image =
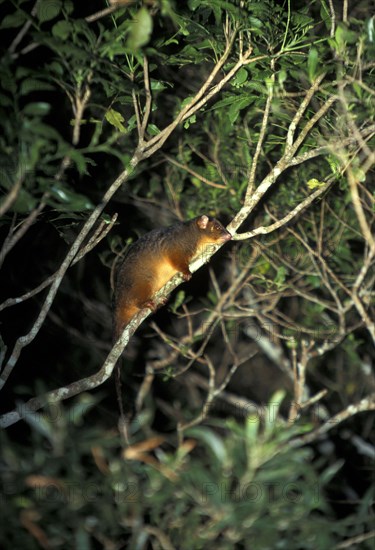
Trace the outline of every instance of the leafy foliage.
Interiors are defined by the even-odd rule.
[[[119,438],[113,431],[87,425],[82,432],[85,416],[99,403],[88,395],[83,395],[70,407],[53,407],[47,415],[30,417],[28,421],[33,424],[30,443],[36,451],[32,457],[23,445],[12,447],[6,435],[2,434],[3,459],[8,471],[2,489],[2,515],[4,527],[0,536],[4,548],[9,540],[26,550],[39,547],[28,535],[33,532],[39,544],[45,539],[57,547],[73,544],[77,547],[91,547],[91,540],[117,541],[128,548],[154,540],[168,540],[171,545],[181,548],[203,548],[214,544],[223,549],[239,544],[241,548],[280,548],[280,537],[287,542],[289,548],[325,549],[341,539],[370,527],[365,518],[348,518],[332,526],[332,511],[326,500],[324,487],[343,465],[339,462],[322,468],[318,477],[311,462],[311,449],[293,449],[287,445],[289,438],[298,434],[300,428],[291,428],[276,424],[270,409],[266,410],[267,428],[260,429],[258,417],[249,416],[244,427],[232,420],[227,423],[221,436],[210,426],[193,428],[184,444],[177,450],[167,444],[152,453],[153,438],[142,442],[139,423],[131,426],[135,443],[122,453],[133,459],[121,459]],[[140,445],[148,443],[150,452],[141,451]],[[45,535],[36,536],[41,526]]]

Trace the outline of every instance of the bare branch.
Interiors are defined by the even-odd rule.
[[[16,410],[0,416],[0,427],[7,427],[19,421],[31,412],[35,412],[49,403],[61,402],[82,392],[93,389],[104,383],[111,375],[117,362],[130,338],[137,328],[150,313],[150,310],[143,310],[136,315],[128,326],[124,329],[123,333],[112,348],[100,370],[95,374],[80,380],[74,382],[68,385],[49,392],[43,396],[31,399]]]
[[[95,13],[91,15],[86,17],[85,20],[89,23],[95,22],[99,19],[104,17],[112,13],[121,7],[120,4],[115,4],[111,6],[110,6]]]
[[[118,189],[128,178],[131,172],[139,162],[140,158],[137,151],[129,163],[129,168],[124,170],[112,184],[105,193],[101,202],[94,210],[84,225],[61,265],[53,282],[37,318],[29,332],[24,336],[18,338],[6,365],[5,366],[0,378],[0,389],[3,387],[17,362],[23,348],[30,344],[37,335],[46,317],[55,297],[64,276],[71,263],[78,252],[83,242],[105,207],[114,194]]]
[[[2,200],[0,204],[0,217],[4,215],[9,209],[16,200],[18,196],[20,190],[24,179],[23,177],[19,177],[6,196]]]
[[[211,181],[206,178],[200,174],[190,168],[188,165],[180,163],[167,154],[163,154],[163,157],[169,161],[167,162],[169,162],[175,166],[184,170],[204,183],[215,188],[226,189],[226,185],[219,184]]]
[[[339,424],[359,413],[369,411],[375,410],[375,392],[366,397],[356,404],[350,405],[345,409],[330,418],[329,420],[313,431],[307,434],[290,441],[289,446],[296,447],[311,443],[324,435]]]
[[[117,214],[115,213],[112,217],[110,223],[102,222],[88,242],[79,252],[74,259],[71,264],[73,266],[79,261],[97,245],[109,232],[117,219]],[[0,306],[0,312],[8,307],[16,305],[36,295],[50,285],[58,275],[58,270],[35,288],[16,298],[10,298],[4,301]]]
[[[299,108],[289,126],[286,139],[286,148],[287,152],[292,146],[294,141],[294,135],[298,125],[302,118],[312,98],[315,94],[325,77],[325,72],[315,80],[301,103]]]
[[[259,227],[249,232],[241,234],[237,234],[233,235],[233,240],[242,240],[252,238],[257,235],[262,234],[266,234],[270,233],[283,226],[289,222],[304,210],[308,206],[318,197],[323,194],[329,189],[332,184],[333,180],[320,187],[313,193],[305,199],[285,216],[280,220],[266,227]]]
[[[24,235],[27,231],[34,223],[39,215],[46,205],[46,201],[49,195],[49,192],[45,192],[42,197],[38,207],[31,211],[29,215],[22,221],[20,226],[17,231],[12,231],[7,237],[4,242],[0,252],[0,267],[1,267],[7,255],[10,251]]]
[[[331,38],[334,37],[336,28],[336,16],[334,7],[333,2],[333,0],[328,0],[329,4],[331,21],[331,27],[330,34]]]
[[[143,59],[144,63],[144,85],[146,97],[146,101],[144,113],[142,122],[140,130],[139,140],[143,145],[145,135],[151,111],[152,99],[151,91],[150,86],[149,71],[148,60],[145,55]]]
[[[266,133],[270,112],[273,96],[274,89],[275,75],[273,71],[271,78],[271,82],[268,88],[268,94],[266,103],[263,115],[261,127],[260,132],[251,166],[248,184],[246,193],[245,198],[245,204],[249,201],[251,195],[252,195],[255,183],[255,178],[257,166],[259,158],[262,148]],[[275,64],[275,60],[273,58],[271,61],[271,69],[274,71]]]
[[[41,0],[36,0],[36,1],[31,11],[30,16],[30,17],[26,23],[25,23],[12,42],[8,50],[11,55],[13,55],[18,45],[22,40],[28,31],[30,27],[32,24],[32,17],[36,16],[37,10],[38,5],[40,1]]]

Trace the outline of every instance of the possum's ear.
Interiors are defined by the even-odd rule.
[[[197,220],[197,224],[200,229],[206,229],[208,224],[209,220],[208,216],[204,215],[201,215]]]

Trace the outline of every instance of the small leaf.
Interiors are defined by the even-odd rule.
[[[207,444],[213,453],[221,464],[227,462],[227,453],[226,449],[222,440],[219,436],[209,429],[200,425],[199,427],[192,428],[186,431],[186,433],[189,437],[193,437]]]
[[[367,27],[367,31],[368,41],[371,43],[375,42],[375,18],[373,17],[372,17],[368,19],[366,27]]]
[[[159,134],[160,133],[160,129],[154,124],[149,124],[147,127],[147,131],[151,136],[155,136]]]
[[[18,193],[16,201],[13,204],[10,211],[18,213],[26,213],[31,211],[35,208],[36,204],[36,199],[26,190],[21,188]]]
[[[60,21],[54,25],[52,29],[52,34],[57,38],[59,38],[64,41],[68,38],[71,32],[72,28],[71,24],[68,23],[68,21]]]
[[[183,291],[178,291],[173,304],[170,307],[171,310],[174,314],[180,306],[184,303],[185,297],[185,292]]]
[[[85,196],[81,194],[76,193],[72,191],[62,184],[54,184],[51,189],[51,193],[59,202],[52,205],[58,210],[80,211],[85,210],[92,209],[93,205],[89,199]]]
[[[51,107],[49,103],[43,102],[36,102],[34,103],[30,103],[24,107],[23,112],[24,114],[29,115],[41,115],[41,116],[45,115],[49,113]]]
[[[41,80],[36,79],[31,77],[24,80],[23,81],[20,87],[20,95],[26,95],[31,92],[36,92],[46,90],[54,90],[54,87],[50,84]]]
[[[345,460],[341,459],[335,462],[324,470],[320,477],[320,482],[324,485],[328,483],[336,474],[343,466],[345,464]]]
[[[247,416],[246,421],[245,430],[246,442],[249,448],[258,444],[259,418],[258,414],[253,413]]]
[[[68,412],[68,416],[70,421],[77,425],[81,425],[83,421],[83,417],[96,405],[100,402],[101,398],[97,396],[93,396],[88,393],[84,393],[79,396],[77,400],[70,408]]]
[[[288,76],[288,74],[286,70],[285,69],[281,69],[278,73],[278,82],[281,88],[282,87],[284,86],[284,82],[287,80]]]
[[[320,288],[322,283],[320,277],[313,275],[309,275],[306,277],[306,281],[313,287],[311,288]]]
[[[264,425],[265,433],[269,435],[274,431],[278,414],[279,414],[280,407],[285,397],[286,393],[283,389],[275,392],[269,401],[264,419]]]
[[[61,0],[46,0],[37,3],[37,17],[41,23],[49,21],[53,19],[60,13],[62,6]]]
[[[149,12],[146,8],[142,7],[138,12],[135,17],[131,29],[130,35],[126,45],[132,50],[135,51],[143,46],[148,43],[153,29],[153,23],[152,18]]]
[[[318,52],[316,48],[312,47],[309,52],[308,59],[308,71],[310,82],[312,82],[316,76],[316,71],[318,64]]]
[[[253,101],[253,97],[245,96],[241,96],[243,97],[238,98],[231,106],[228,111],[228,114],[231,124],[235,124],[234,123],[237,119],[240,111],[245,108],[249,106]]]
[[[353,167],[353,175],[358,182],[364,183],[366,180],[366,172],[360,167]]]
[[[81,153],[78,150],[74,149],[69,149],[68,156],[72,159],[76,166],[81,176],[87,174],[87,165],[88,163],[92,164],[96,165],[95,164],[92,159],[87,158]]]
[[[106,112],[105,117],[107,121],[107,122],[123,133],[126,133],[126,129],[124,125],[122,123],[124,122],[124,118],[121,113],[113,109],[111,109]]]
[[[336,30],[335,34],[335,38],[337,43],[340,48],[342,48],[347,44],[354,44],[356,41],[358,37],[356,33],[352,31],[351,31],[343,24],[339,24]]]
[[[20,10],[12,14],[5,16],[0,25],[0,28],[4,29],[7,28],[16,28],[21,26],[25,23],[27,19],[27,14]]]
[[[34,429],[43,436],[47,438],[51,443],[54,439],[54,435],[53,425],[47,420],[45,416],[34,411],[28,410],[22,403],[19,408],[23,416],[25,421]]]
[[[187,129],[191,126],[190,125],[195,123],[196,121],[196,115],[194,114],[186,120],[184,124],[184,128]]]
[[[285,282],[287,271],[285,267],[283,266],[282,266],[277,269],[277,271],[276,276],[274,280],[275,284],[279,286],[283,285]]]
[[[306,183],[307,187],[311,190],[318,188],[324,187],[326,185],[325,182],[322,182],[316,179],[317,178],[312,178]]]
[[[237,88],[241,87],[246,81],[248,77],[248,73],[246,69],[245,68],[241,68],[236,74],[234,78],[231,81],[231,85],[232,85]]]
[[[266,260],[264,259],[258,263],[256,267],[256,272],[262,275],[264,275],[270,270],[271,266],[271,264]]]

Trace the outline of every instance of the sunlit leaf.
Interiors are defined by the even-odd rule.
[[[121,113],[113,109],[108,109],[110,110],[106,111],[105,116],[106,120],[113,126],[123,133],[126,133],[126,129],[124,125],[123,126],[124,118]]]
[[[152,31],[153,27],[153,23],[152,18],[148,10],[143,6],[137,13],[134,18],[129,38],[127,42],[127,46],[132,50],[135,51],[147,44],[150,38]]]

